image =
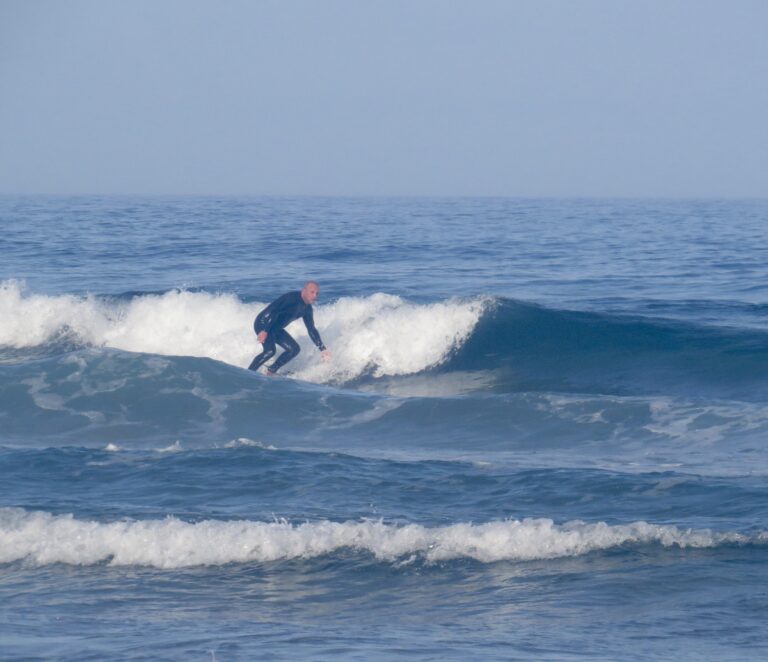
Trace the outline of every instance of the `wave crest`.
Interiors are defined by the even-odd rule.
[[[324,521],[303,523],[205,520],[193,523],[170,517],[163,520],[125,521],[106,523],[76,519],[71,515],[57,515],[4,507],[0,511],[0,563],[24,561],[43,565],[57,563],[89,565],[107,562],[114,566],[133,565],[170,569],[181,567],[315,558],[348,550],[368,553],[382,562],[410,561],[421,558],[428,563],[466,558],[484,563],[561,558],[630,545],[655,545],[700,548],[714,547],[724,544],[765,543],[765,533],[750,537],[735,532],[683,529],[668,525],[656,525],[641,521],[623,525],[574,521],[559,526],[549,519],[506,520],[482,524],[462,523],[439,527],[387,524],[381,521],[343,522]]]
[[[160,294],[148,294],[122,299],[67,295],[51,296],[28,294],[17,280],[0,283],[0,346],[17,349],[38,347],[66,335],[82,346],[106,347],[138,353],[212,358],[239,367],[247,367],[255,354],[261,351],[252,328],[254,318],[264,307],[265,303],[244,303],[233,294],[216,294],[175,290]],[[326,343],[333,351],[333,362],[326,364],[319,362],[301,320],[294,322],[288,328],[306,350],[289,365],[295,377],[313,382],[348,381],[366,374],[393,376],[418,373],[443,362],[471,333],[486,306],[486,299],[453,300],[428,304],[414,304],[392,295],[377,293],[370,296],[342,298],[333,303],[316,306],[315,321]]]

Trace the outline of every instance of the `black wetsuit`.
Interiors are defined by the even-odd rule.
[[[257,316],[254,323],[254,328],[257,335],[264,330],[268,333],[263,345],[263,352],[254,358],[248,369],[255,371],[275,354],[277,343],[285,350],[268,369],[270,373],[275,373],[286,363],[295,357],[300,351],[299,344],[283,329],[291,322],[301,317],[314,344],[322,351],[326,349],[314,324],[312,306],[304,302],[299,291],[295,291],[284,294],[274,301]]]

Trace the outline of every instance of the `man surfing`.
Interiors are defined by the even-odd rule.
[[[330,352],[325,346],[314,324],[312,305],[315,301],[319,292],[318,283],[310,280],[305,283],[301,291],[292,291],[281,296],[259,313],[254,322],[254,328],[259,342],[263,347],[262,353],[256,356],[250,365],[249,370],[257,371],[264,363],[274,356],[277,344],[284,350],[274,363],[267,368],[267,375],[274,375],[285,364],[299,354],[300,346],[285,329],[288,324],[301,317],[313,342],[321,352],[323,360],[330,360]]]

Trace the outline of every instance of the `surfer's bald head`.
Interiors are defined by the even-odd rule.
[[[301,296],[304,302],[308,304],[312,304],[316,299],[319,292],[319,286],[317,282],[313,280],[308,280],[304,285],[301,291]]]

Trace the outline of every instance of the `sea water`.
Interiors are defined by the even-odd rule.
[[[768,651],[768,201],[136,197],[5,197],[0,205],[0,658],[83,660],[509,659],[758,660]],[[266,303],[312,278],[321,284],[314,319],[333,360],[323,363],[300,320],[287,327],[303,350],[275,379],[245,370],[260,349],[251,324]]]

